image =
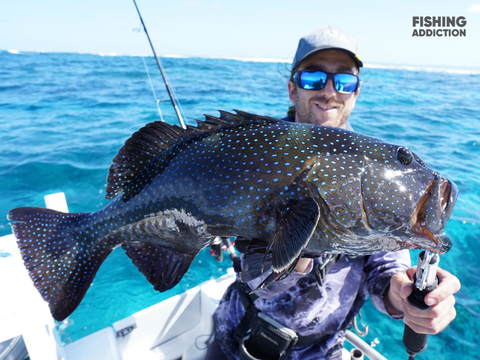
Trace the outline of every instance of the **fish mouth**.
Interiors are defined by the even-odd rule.
[[[412,214],[411,223],[411,233],[420,237],[429,239],[433,242],[432,246],[429,250],[439,253],[445,253],[449,251],[451,247],[451,240],[442,233],[452,212],[457,197],[458,191],[456,185],[445,177],[437,178],[430,183],[418,202]]]

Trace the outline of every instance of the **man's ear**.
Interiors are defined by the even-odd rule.
[[[290,101],[293,103],[295,103],[296,99],[296,86],[294,82],[293,81],[289,81],[287,84],[289,96]]]

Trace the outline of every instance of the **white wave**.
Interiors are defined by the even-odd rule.
[[[396,70],[415,71],[436,72],[469,75],[480,75],[480,68],[460,68],[441,66],[410,65],[390,64],[368,63],[364,63],[365,68]],[[167,58],[192,58],[215,59],[230,60],[246,62],[280,63],[290,64],[292,60],[288,58],[247,57],[235,56],[217,56],[195,55],[173,54],[162,54],[158,57]],[[152,57],[152,53],[129,53],[99,52],[95,53],[89,52],[77,52],[79,54],[86,54],[102,56],[111,56]],[[33,51],[27,51],[31,53],[63,53],[61,52]],[[14,54],[20,54],[19,50],[12,49],[4,51]],[[67,52],[70,53],[76,53],[74,52]]]
[[[160,56],[160,57],[177,58],[191,58],[196,56],[181,55],[179,54],[163,54],[161,55]],[[153,56],[152,54],[151,56]]]
[[[167,58],[193,58],[214,59],[231,60],[247,62],[258,62],[281,63],[291,63],[292,59],[276,58],[261,58],[257,57],[225,56],[218,56],[196,55],[191,55],[169,54],[161,54],[160,57]],[[138,56],[147,57],[154,56],[151,54],[125,54],[124,56]]]
[[[218,56],[197,56],[197,57],[210,59],[214,59],[233,60],[247,62],[258,62],[279,63],[291,63],[293,59],[275,58],[267,58],[249,57],[245,57],[225,56],[226,57]]]
[[[103,57],[106,56],[111,56],[113,57],[118,56],[120,55],[114,52],[107,52],[105,53],[101,52],[99,53],[98,54],[98,55]]]
[[[439,72],[461,74],[480,74],[480,69],[468,68],[442,67],[415,65],[380,64],[370,63],[363,63],[366,68],[390,69],[395,70],[419,71],[434,72]],[[174,58],[195,58],[214,59],[231,60],[247,62],[258,62],[281,63],[285,63],[290,64],[293,59],[279,58],[251,57],[221,56],[184,55],[169,54],[163,54],[159,57]],[[151,54],[146,56],[152,56]]]

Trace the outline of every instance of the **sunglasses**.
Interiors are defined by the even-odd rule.
[[[299,87],[306,90],[322,90],[325,86],[329,78],[332,80],[336,91],[343,94],[350,94],[355,93],[359,86],[359,77],[355,75],[347,73],[339,73],[335,74],[318,71],[300,71],[294,74],[293,79],[297,85]]]

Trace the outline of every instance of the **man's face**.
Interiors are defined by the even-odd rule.
[[[359,91],[353,94],[339,94],[334,88],[332,80],[329,79],[325,87],[321,90],[305,90],[297,87],[295,83],[291,81],[288,82],[288,87],[290,100],[295,104],[296,113],[295,122],[345,128],[347,119],[354,107]],[[349,73],[358,75],[359,73],[355,63],[349,55],[343,51],[339,50],[326,50],[315,54],[300,64],[299,71],[304,70],[318,70],[331,73]]]

